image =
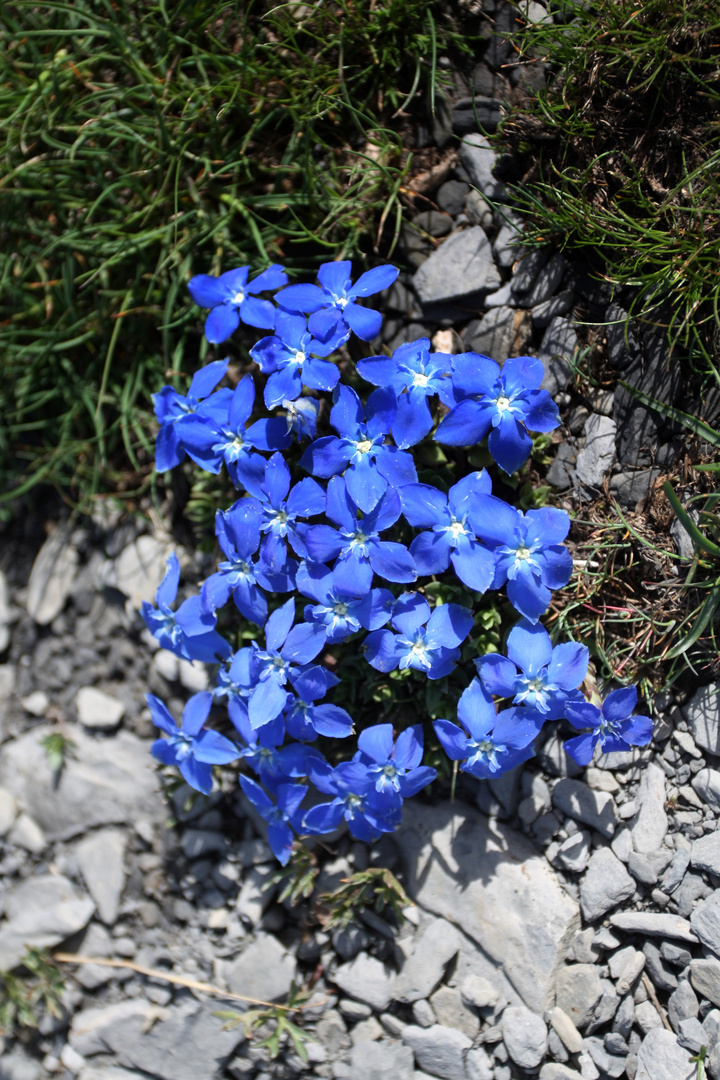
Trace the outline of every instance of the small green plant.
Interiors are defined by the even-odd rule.
[[[296,840],[288,864],[284,867],[279,867],[269,878],[263,889],[279,885],[284,882],[277,898],[280,904],[288,900],[293,907],[302,899],[309,899],[313,892],[315,881],[319,872],[318,860],[316,854],[300,842]]]
[[[232,1030],[241,1024],[246,1038],[254,1041],[256,1047],[267,1049],[272,1059],[277,1057],[284,1042],[289,1041],[297,1054],[304,1063],[308,1063],[308,1053],[306,1047],[308,1041],[317,1041],[314,1036],[289,1019],[289,1014],[301,1008],[311,995],[311,991],[300,989],[292,981],[287,1004],[275,1006],[261,1006],[239,1013],[233,1010],[222,1010],[214,1012],[215,1016],[225,1021],[223,1026],[225,1030]],[[273,1028],[268,1034],[263,1035],[263,1031],[269,1025]],[[258,1033],[264,1036],[259,1039],[253,1039]]]
[[[50,1015],[56,1018],[62,1015],[60,997],[66,985],[58,968],[51,960],[46,950],[33,948],[29,950],[19,966],[19,972],[0,972],[0,1035],[6,1036],[15,1033],[20,1028],[37,1028],[42,1015]]]
[[[55,731],[42,738],[39,743],[45,750],[48,766],[53,773],[59,774],[65,766],[68,758],[75,755],[77,744],[62,731]]]
[[[411,903],[401,884],[390,870],[378,867],[357,872],[344,880],[334,892],[320,894],[317,899],[317,903],[324,911],[323,923],[327,929],[346,928],[363,908],[370,907],[379,915],[388,907],[399,921],[404,918],[402,909]]]
[[[704,1080],[705,1066],[705,1061],[707,1054],[707,1047],[703,1044],[697,1054],[689,1059],[691,1063],[695,1063],[697,1067],[696,1072],[696,1080]]]

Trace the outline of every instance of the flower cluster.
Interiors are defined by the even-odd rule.
[[[393,284],[398,270],[381,266],[352,281],[349,262],[322,265],[316,285],[288,283],[282,267],[272,266],[250,280],[248,267],[190,280],[190,294],[199,305],[211,309],[204,328],[211,344],[225,341],[241,322],[270,332],[249,351],[263,378],[260,411],[253,372],[217,388],[228,374],[228,360],[213,361],[196,373],[185,397],[168,385],[155,395],[158,471],[173,468],[188,457],[207,473],[226,472],[239,497],[216,514],[215,531],[222,557],[197,594],[176,605],[181,568],[172,555],[153,605],[142,606],[146,625],[164,648],[186,659],[217,665],[214,689],[190,698],[179,727],[158,698],[147,697],[154,721],[164,734],[152,746],[162,764],[177,765],[188,784],[207,794],[212,787],[212,766],[241,760],[254,775],[240,774],[241,790],[267,823],[269,841],[280,862],[287,863],[296,835],[328,834],[345,822],[352,836],[369,842],[399,826],[403,802],[436,778],[436,769],[423,765],[423,724],[395,732],[389,722],[361,729],[354,754],[337,751],[355,730],[353,717],[331,698],[343,672],[336,647],[351,640],[352,655],[381,672],[442,681],[472,660],[475,614],[469,605],[441,601],[427,579],[452,573],[468,598],[501,588],[520,617],[507,639],[507,656],[491,652],[474,658],[476,673],[457,700],[457,721],[437,718],[431,727],[441,747],[462,770],[480,778],[492,777],[528,759],[544,722],[564,720],[581,732],[566,743],[567,752],[586,765],[597,749],[607,752],[650,741],[650,718],[632,715],[638,695],[633,687],[610,693],[602,707],[582,694],[590,657],[586,646],[572,642],[555,645],[539,622],[555,590],[568,583],[573,563],[564,543],[571,525],[566,512],[548,507],[521,512],[493,493],[491,475],[483,468],[429,483],[412,449],[430,438],[450,447],[472,447],[486,439],[489,455],[505,474],[521,468],[530,454],[533,432],[548,432],[560,423],[555,403],[542,387],[543,363],[526,356],[499,363],[478,354],[433,353],[428,338],[401,345],[391,356],[370,356],[353,366],[341,349],[352,333],[370,343],[380,331],[381,315],[359,302]],[[236,650],[217,628],[230,625],[234,608],[245,621],[244,643]],[[225,735],[207,726],[213,705],[226,711]],[[332,739],[333,762],[315,744]],[[362,379],[373,387],[363,400],[356,388]],[[277,289],[276,305],[256,294]]]

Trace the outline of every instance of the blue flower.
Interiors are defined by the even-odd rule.
[[[265,466],[265,475],[261,484],[251,490],[260,505],[262,517],[261,531],[265,536],[261,549],[261,558],[267,570],[274,573],[282,572],[287,560],[286,538],[296,554],[303,558],[307,556],[303,537],[307,526],[298,522],[298,518],[312,517],[324,513],[326,506],[326,494],[317,482],[308,477],[302,480],[290,491],[290,471],[280,453],[274,453]]]
[[[374,572],[389,581],[404,583],[415,581],[417,575],[412,557],[401,543],[379,540],[379,534],[396,522],[401,512],[400,500],[396,492],[388,490],[371,512],[358,518],[358,509],[350,495],[343,479],[337,476],[328,483],[326,515],[338,525],[339,529],[324,525],[309,525],[304,535],[305,545],[312,562],[323,563],[335,559],[334,578],[336,587],[345,589],[353,595],[364,594],[370,590]]]
[[[364,379],[378,387],[392,387],[397,399],[397,411],[391,431],[398,448],[405,449],[420,442],[432,428],[433,420],[427,398],[440,393],[446,388],[450,390],[450,355],[441,353],[429,354],[430,342],[426,337],[412,342],[403,344],[395,350],[391,358],[379,355],[358,361],[357,370]]]
[[[271,592],[288,592],[294,588],[297,562],[286,559],[279,570],[274,571],[260,560],[252,560],[259,547],[263,512],[255,499],[245,498],[235,503],[227,512],[216,512],[216,536],[226,559],[218,564],[218,571],[210,576],[202,586],[200,597],[202,611],[212,615],[227,604],[231,594],[239,611],[248,619],[263,627],[267,617],[267,602],[261,589]]]
[[[320,286],[305,284],[292,285],[278,294],[276,299],[279,306],[289,312],[311,314],[309,325],[311,332],[320,339],[327,341],[330,336],[344,334],[346,340],[352,330],[362,340],[369,341],[376,337],[382,327],[382,316],[377,312],[364,308],[355,302],[359,298],[370,296],[393,285],[399,273],[398,269],[388,265],[375,268],[362,274],[353,287],[350,276],[352,267],[350,261],[340,261],[323,264],[317,274]]]
[[[432,486],[424,484],[410,484],[403,487],[399,493],[405,517],[411,525],[432,530],[420,534],[411,544],[410,551],[420,576],[438,574],[446,571],[451,561],[460,580],[470,588],[484,593],[493,582],[495,571],[495,555],[477,539],[471,523],[477,495],[490,495],[491,482],[487,472],[472,472],[452,487],[447,496]]]
[[[155,453],[157,472],[164,472],[175,467],[184,460],[186,452],[182,442],[182,423],[189,415],[196,414],[220,421],[226,415],[232,390],[225,388],[212,395],[212,390],[225,375],[230,360],[226,359],[212,362],[195,373],[186,396],[182,396],[171,386],[166,386],[153,396],[155,414],[161,425],[157,435]]]
[[[501,468],[508,473],[514,472],[528,459],[533,441],[527,431],[549,432],[559,425],[560,419],[557,407],[547,391],[538,389],[544,377],[544,366],[540,360],[529,357],[518,357],[506,360],[502,368],[488,357],[473,353],[466,353],[453,357],[452,380],[457,397],[463,398],[441,422],[434,437],[442,445],[469,446],[479,443],[489,432],[488,449]]]
[[[569,530],[569,517],[565,511],[548,507],[529,511],[524,515],[494,496],[480,495],[475,499],[468,519],[477,536],[495,550],[496,568],[492,588],[499,588],[507,581],[507,597],[519,612],[534,623],[547,608],[551,598],[551,589],[561,588],[569,581],[572,571],[572,558],[562,543]]]
[[[148,693],[146,699],[154,724],[167,734],[167,739],[159,738],[152,744],[151,752],[162,764],[177,766],[186,782],[195,789],[207,795],[212,789],[212,764],[228,764],[239,757],[238,748],[229,740],[215,731],[203,728],[209,714],[212,703],[212,693],[202,692],[194,695],[188,700],[183,711],[182,726],[178,726],[162,701]]]
[[[567,703],[585,700],[577,691],[587,672],[589,653],[587,647],[575,642],[563,643],[553,648],[550,636],[544,628],[527,620],[521,620],[508,635],[507,659],[497,654],[488,654],[475,661],[479,676],[486,690],[494,696],[513,699],[514,704],[527,706],[543,714],[549,721],[564,717]]]
[[[410,592],[399,598],[395,605],[391,623],[398,633],[394,634],[387,629],[369,633],[362,648],[369,663],[378,670],[386,672],[399,668],[403,670],[409,667],[422,672],[430,679],[440,679],[451,672],[460,654],[459,646],[471,630],[473,623],[472,611],[455,604],[441,604],[431,612],[428,603],[420,594]]]
[[[228,642],[215,631],[216,619],[214,615],[203,610],[200,596],[187,598],[174,613],[170,605],[175,602],[180,576],[180,569],[177,557],[172,553],[167,560],[167,571],[155,594],[155,607],[143,600],[141,607],[141,612],[147,627],[163,648],[185,659],[211,663],[228,656],[232,651]]]
[[[194,416],[187,419],[183,427],[183,442],[190,457],[205,470],[217,474],[224,461],[235,487],[251,490],[263,482],[265,470],[265,459],[251,450],[258,449],[265,451],[286,449],[290,444],[291,438],[283,418],[277,417],[258,420],[246,429],[246,423],[253,411],[255,392],[252,376],[248,374],[240,380],[231,396],[228,410],[223,420]]]
[[[283,399],[281,405],[285,412],[286,429],[288,433],[296,432],[299,440],[307,438],[312,440],[316,438],[319,404],[316,399],[309,397],[305,397],[295,400]]]
[[[323,646],[312,627],[301,624],[293,627],[294,613],[294,599],[290,598],[285,604],[270,615],[265,626],[266,649],[262,650],[254,642],[251,660],[251,672],[255,685],[248,704],[250,723],[254,730],[274,719],[283,709],[287,703],[288,693],[284,688],[289,676],[294,675],[298,668],[292,665],[305,665],[315,658]]]
[[[369,775],[374,781],[376,791],[382,794],[389,790],[399,793],[403,799],[411,797],[438,777],[435,768],[421,765],[423,750],[422,725],[415,725],[401,732],[394,745],[392,724],[381,724],[365,729],[358,738],[359,753],[355,758],[367,766]]]
[[[276,802],[251,778],[241,775],[239,781],[245,794],[268,824],[268,841],[273,852],[281,864],[286,865],[290,857],[295,831],[300,831],[302,815],[299,814],[299,808],[308,788],[299,784],[280,784],[275,791]]]
[[[331,391],[337,383],[340,375],[337,366],[319,357],[327,357],[336,348],[335,341],[323,342],[315,339],[307,329],[307,321],[305,317],[280,312],[277,316],[274,335],[260,339],[250,351],[250,355],[258,364],[263,372],[269,375],[264,392],[265,405],[271,409],[286,400],[293,401],[301,395],[303,385],[311,389]]]
[[[287,277],[282,266],[273,264],[248,283],[249,267],[242,267],[227,272],[217,277],[204,274],[194,276],[188,283],[188,288],[194,302],[200,307],[212,309],[205,322],[205,336],[210,343],[217,344],[227,340],[242,322],[255,328],[272,329],[275,323],[275,309],[272,303],[258,299],[254,294],[279,288],[287,284]]]
[[[284,718],[279,716],[258,730],[254,730],[250,724],[247,710],[241,707],[235,709],[232,716],[233,722],[245,745],[239,754],[260,778],[261,782],[271,790],[291,778],[308,776],[312,761],[322,760],[322,755],[314,748],[296,744],[282,747],[286,731]]]
[[[338,586],[335,573],[322,564],[302,562],[299,568],[296,581],[298,591],[317,602],[305,607],[304,614],[306,623],[314,627],[325,643],[334,644],[343,641],[361,629],[374,630],[384,625],[390,619],[390,606],[394,599],[387,589],[377,588],[358,596],[359,585],[351,590]]]
[[[567,752],[579,765],[588,766],[598,743],[602,753],[630,750],[632,746],[648,745],[652,737],[653,721],[645,715],[631,715],[637,703],[637,688],[632,686],[611,692],[606,698],[601,709],[587,702],[580,704],[572,703],[567,706],[565,714],[576,729],[591,728],[591,731],[568,740],[564,745]]]
[[[397,410],[394,392],[390,389],[378,389],[369,395],[365,412],[357,394],[348,386],[338,385],[335,395],[335,402],[330,415],[330,422],[339,435],[319,438],[308,447],[300,460],[300,465],[316,476],[327,478],[343,473],[351,497],[364,512],[372,511],[388,488],[398,489],[407,483],[418,480],[412,456],[392,446],[385,444],[385,437],[390,432]]]
[[[319,791],[336,797],[330,802],[317,804],[305,813],[303,821],[303,830],[311,834],[324,834],[334,831],[345,818],[352,837],[365,842],[372,842],[385,832],[395,831],[401,820],[402,797],[392,789],[379,793],[368,767],[357,761],[342,763],[333,769],[326,765],[322,768],[312,766],[310,778]]]
[[[458,703],[458,718],[463,727],[443,719],[434,722],[433,727],[443,747],[451,760],[461,761],[461,770],[480,778],[493,778],[533,756],[534,752],[532,745],[546,718],[541,714],[527,708],[511,708],[498,714],[490,696],[476,677],[462,694]]]
[[[240,731],[240,715],[247,715],[247,703],[254,687],[250,669],[252,651],[251,647],[243,647],[225,660],[226,666],[219,669],[217,673],[216,684],[213,693],[216,699],[225,699],[231,720],[238,731]]]
[[[285,711],[288,736],[303,741],[312,741],[319,735],[335,738],[344,738],[353,733],[353,720],[345,709],[330,703],[318,705],[314,703],[324,697],[328,690],[339,683],[339,679],[320,665],[309,665],[300,670],[290,671],[289,679],[297,696],[288,695]]]

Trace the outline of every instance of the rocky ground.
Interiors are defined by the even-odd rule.
[[[342,836],[327,857],[316,890],[330,889],[349,873],[377,864],[394,869],[414,902],[399,927],[368,911],[346,929],[329,933],[308,918],[308,905],[280,903],[270,878],[277,866],[246,802],[231,788],[189,803],[182,786],[166,802],[148,748],[154,734],[143,696],[157,692],[178,716],[187,695],[207,685],[207,673],[157,648],[137,614],[139,602],[154,596],[172,540],[157,527],[99,510],[92,521],[59,521],[39,537],[36,523],[14,524],[0,546],[0,970],[11,970],[31,944],[129,964],[125,967],[68,964],[60,1017],[45,1016],[38,1032],[4,1041],[0,1080],[106,1080],[324,1077],[340,1080],[502,1080],[539,1074],[542,1080],[684,1080],[695,1072],[690,1059],[704,1044],[711,1078],[720,1080],[720,709],[716,685],[655,701],[656,736],[649,749],[599,759],[582,771],[565,756],[552,724],[535,759],[498,781],[465,788],[465,803],[407,805],[402,831],[369,848]],[[481,136],[472,135],[417,187],[425,193],[401,240],[414,273],[404,275],[386,297],[385,345],[429,335],[440,350],[475,350],[499,358],[528,352],[541,356],[566,420],[549,473],[562,505],[577,507],[608,491],[633,512],[671,467],[681,445],[678,430],[615,384],[579,394],[571,376],[590,322],[609,322],[603,341],[607,370],[653,397],[691,409],[693,404],[659,332],[623,331],[623,293],[614,295],[561,255],[525,254],[517,247],[523,223],[509,205],[494,155]],[[301,1022],[313,1036],[306,1065],[289,1046],[275,1059],[212,1014],[229,1002],[197,988],[141,973],[149,968],[264,1001],[284,1001],[293,981],[313,990]],[[438,147],[466,131],[472,103],[461,84],[432,133]],[[477,99],[492,123],[501,54],[482,68],[486,96]],[[179,549],[187,587],[208,573],[203,557]],[[42,740],[59,734],[69,740],[60,770]],[[688,535],[675,530],[678,554],[690,553]],[[506,208],[493,214],[478,191]]]

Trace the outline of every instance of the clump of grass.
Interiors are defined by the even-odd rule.
[[[335,0],[320,4],[236,2],[215,8],[189,0],[170,5],[144,0],[34,4],[27,0],[10,0],[0,12],[0,97],[4,164],[0,190],[0,504],[43,481],[63,487],[65,496],[79,500],[108,487],[128,494],[146,486],[151,473],[150,396],[166,378],[193,369],[205,354],[198,315],[183,287],[193,272],[215,272],[250,261],[258,268],[275,260],[305,272],[332,257],[373,258],[375,248],[390,249],[400,223],[399,187],[412,164],[403,139],[413,107],[424,111],[435,91],[437,54],[473,49],[444,7],[428,0]]]
[[[719,331],[720,280],[717,274],[720,248],[720,143],[716,116],[720,95],[720,9],[710,0],[689,0],[679,5],[657,0],[638,5],[629,0],[599,0],[589,5],[561,4],[565,24],[549,22],[527,28],[519,37],[519,64],[548,64],[550,76],[546,90],[521,102],[502,128],[501,140],[521,156],[518,191],[528,223],[527,242],[536,246],[552,243],[564,248],[587,249],[600,253],[605,278],[633,290],[632,314],[657,320],[660,300],[668,300],[667,326],[671,339],[708,356],[716,349]]]

